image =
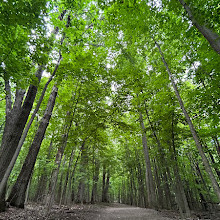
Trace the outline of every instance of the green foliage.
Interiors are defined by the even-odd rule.
[[[72,173],[77,159],[77,155],[81,155],[81,147],[84,140],[86,145],[86,162],[80,157],[73,176],[75,181],[72,188],[76,191],[79,183],[83,178],[91,190],[97,160],[100,165],[98,187],[100,192],[102,187],[101,177],[105,167],[110,173],[110,193],[115,196],[121,189],[123,198],[136,195],[136,206],[141,193],[145,196],[146,192],[145,173],[145,161],[142,147],[141,130],[139,120],[139,111],[143,115],[154,179],[160,179],[162,188],[170,186],[171,196],[175,196],[176,166],[186,191],[197,201],[201,192],[207,201],[214,202],[216,198],[212,190],[208,191],[211,186],[210,180],[204,169],[183,114],[170,82],[168,74],[153,40],[159,43],[176,82],[181,96],[201,139],[207,146],[206,155],[211,154],[215,160],[212,164],[213,171],[219,170],[220,163],[216,149],[217,144],[213,139],[219,140],[219,86],[220,78],[219,55],[215,53],[201,34],[195,29],[178,1],[145,1],[78,1],[64,0],[55,2],[30,0],[14,1],[8,0],[0,3],[0,63],[0,135],[2,137],[5,117],[4,79],[9,79],[12,89],[12,100],[16,88],[26,88],[30,83],[37,84],[35,72],[38,65],[46,65],[46,72],[40,83],[36,100],[38,100],[44,85],[53,72],[60,54],[62,58],[53,82],[48,88],[35,122],[36,125],[44,113],[52,86],[56,83],[59,91],[54,111],[40,150],[33,175],[33,187],[37,186],[39,179],[45,172],[49,175],[56,166],[55,157],[70,124],[66,149],[64,153],[65,161],[70,160],[71,152],[74,151],[73,162],[70,168]],[[219,4],[217,0],[199,1],[186,1],[201,23],[209,26],[219,34]],[[9,186],[15,181],[34,135],[37,126],[32,125],[9,182]],[[64,162],[61,169],[59,179],[68,172],[68,163]],[[53,28],[59,30],[59,35],[50,33]],[[58,18],[65,9],[66,11],[63,20]],[[169,172],[167,183],[163,178]],[[53,149],[48,148],[52,140]],[[70,25],[66,26],[69,17]],[[155,187],[160,187],[158,181]]]

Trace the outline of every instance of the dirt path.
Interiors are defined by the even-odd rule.
[[[53,206],[52,212],[49,216],[45,217],[43,210],[43,206],[36,204],[30,204],[24,209],[9,208],[6,212],[0,214],[0,220],[50,220],[110,220],[154,220],[172,220],[177,219],[174,213],[162,211],[163,212],[156,211],[152,209],[147,209],[135,207],[130,206],[121,204],[110,204],[88,205],[74,205],[70,207],[64,206],[61,207],[57,206]]]
[[[112,204],[97,204],[93,205],[89,204],[85,205],[78,204],[74,204],[71,206],[62,206],[54,205],[49,216],[45,216],[44,211],[44,206],[36,203],[32,203],[25,206],[25,209],[18,209],[11,207],[5,212],[0,213],[0,220],[171,220],[180,219],[177,211],[166,210],[162,210],[158,211],[151,209],[140,208],[116,203]],[[220,211],[207,212],[203,212],[199,211],[201,212],[194,213],[190,219],[191,220],[205,219],[208,220],[215,220],[220,219]]]
[[[147,209],[136,207],[129,206],[120,204],[116,204],[118,205],[113,205],[113,207],[107,207],[101,210],[101,211],[98,218],[100,220],[120,220],[118,219],[127,220],[170,220],[172,219],[173,220],[173,218],[169,218],[165,217],[159,212],[155,210],[151,209]]]

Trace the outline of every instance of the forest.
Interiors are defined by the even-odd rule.
[[[193,212],[212,212],[220,209],[220,55],[220,0],[72,0],[2,0],[0,4],[0,167],[0,212],[7,212],[9,207],[16,207],[22,210],[29,203],[41,205],[46,216],[50,213],[54,205],[65,206],[80,204],[119,203],[137,207],[176,211],[182,219],[190,218]]]

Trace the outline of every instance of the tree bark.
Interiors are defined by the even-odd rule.
[[[12,170],[16,160],[24,141],[30,126],[32,122],[30,122],[26,129],[21,141],[20,139],[28,118],[34,101],[36,96],[37,90],[37,86],[31,84],[30,86],[23,105],[22,104],[24,93],[22,90],[16,90],[16,98],[14,104],[13,109],[11,109],[12,104],[11,99],[10,86],[9,81],[10,80],[6,79],[6,122],[1,145],[0,150],[0,211],[3,211],[5,206],[5,187],[10,174]],[[38,79],[40,81],[45,65],[40,65],[36,73],[36,76]],[[66,10],[63,11],[58,18],[62,21],[66,13]],[[66,26],[68,29],[70,22],[70,16],[68,16],[67,24]],[[58,34],[58,26],[53,32],[54,34]],[[65,37],[65,36],[63,36],[61,40],[61,46],[63,42]],[[54,75],[59,65],[57,65],[53,74]],[[61,61],[61,53],[59,59]]]
[[[46,215],[49,214],[50,211],[54,201],[55,190],[57,185],[58,176],[62,160],[64,151],[66,146],[68,135],[64,133],[63,138],[61,145],[59,147],[57,152],[55,161],[56,167],[53,169],[51,177],[49,189],[48,193],[46,197],[45,209],[45,213]]]
[[[41,202],[43,201],[45,197],[46,189],[48,178],[48,174],[46,169],[44,166],[43,171],[43,173],[42,173],[38,182],[37,189],[35,195],[35,199],[33,199],[37,202]],[[52,136],[50,143],[46,160],[47,164],[49,161],[51,156],[51,152],[53,147],[53,140],[54,136]]]
[[[190,217],[190,211],[187,199],[186,200],[186,196],[181,178],[179,172],[179,168],[177,158],[177,156],[175,144],[174,124],[174,119],[172,116],[172,143],[173,151],[171,155],[172,155],[172,159],[174,162],[174,173],[176,181],[175,190],[176,188],[176,199],[179,209],[181,215],[184,219]]]
[[[161,180],[159,175],[158,173],[158,169],[155,158],[153,161],[154,165],[154,173],[156,185],[157,193],[158,207],[160,208],[164,208],[164,204],[165,204],[164,200],[163,191],[161,186],[162,184],[161,185]]]
[[[15,206],[20,208],[24,208],[25,193],[27,188],[28,183],[32,173],[40,147],[42,142],[48,125],[50,120],[55,103],[56,98],[58,90],[56,86],[54,86],[51,93],[47,106],[46,110],[43,117],[40,122],[40,124],[36,133],[33,141],[19,175],[16,182],[13,187],[9,196],[8,200],[10,204],[10,205]]]
[[[0,211],[3,211],[5,208],[5,188],[7,180],[8,175],[5,175],[9,167],[11,161],[16,150],[24,128],[27,121],[35,99],[37,91],[37,85],[30,85],[26,96],[23,102],[24,95],[24,91],[20,90],[16,90],[16,96],[13,108],[11,108],[11,104],[10,86],[8,80],[6,79],[5,87],[6,91],[6,121],[2,139],[0,154],[0,183],[1,181],[0,190]],[[40,66],[35,74],[38,79],[38,83],[40,81],[44,67],[44,66]]]
[[[102,202],[104,202],[104,194],[105,186],[106,182],[105,184],[106,178],[106,168],[104,163],[103,167],[102,178]]]
[[[102,198],[102,202],[107,202],[105,203],[109,202],[108,192],[110,180],[110,171],[108,170],[106,174],[106,170],[103,170],[103,185]]]
[[[61,203],[66,204],[67,204],[67,187],[70,175],[70,169],[72,165],[74,154],[74,148],[71,153],[69,161],[68,168],[64,184],[62,194],[62,199]]]
[[[163,175],[162,174],[164,181],[165,185],[164,189],[167,202],[166,203],[166,207],[167,209],[171,209],[171,194],[170,187],[168,182],[167,171],[169,172],[169,167],[166,160],[164,151],[163,146],[162,146],[159,138],[158,137],[155,129],[152,122],[151,122],[149,113],[147,109],[146,102],[145,103],[145,109],[149,124],[151,128],[153,135],[155,138],[158,148],[159,157],[161,166],[161,168]]]
[[[142,141],[144,153],[146,166],[146,181],[147,187],[148,199],[148,203],[149,207],[156,207],[157,205],[156,199],[155,186],[152,172],[151,167],[151,163],[149,155],[149,149],[147,144],[146,129],[143,121],[143,117],[141,112],[139,110],[139,118],[140,124],[142,131]]]
[[[220,54],[220,36],[212,30],[204,25],[201,25],[198,21],[193,14],[193,13],[189,6],[188,6],[184,0],[179,0],[180,3],[184,8],[193,24],[198,30],[207,40],[213,49],[219,54]]]
[[[62,58],[61,54],[58,60],[57,64],[53,72],[53,73],[46,83],[39,99],[36,107],[33,113],[24,130],[21,137],[15,152],[6,171],[2,180],[0,183],[0,192],[6,186],[7,182],[8,179],[16,161],[22,147],[29,130],[39,109],[44,97],[46,91],[49,84],[52,80],[57,70],[59,65]]]
[[[57,185],[59,186],[55,186],[55,190],[57,187],[57,192],[56,197],[54,196],[57,203],[57,205],[58,203],[60,207],[61,206],[62,194],[63,185],[63,181],[65,174],[65,173],[64,169],[61,169],[61,172],[60,171],[60,169],[56,169],[58,170],[55,170],[55,175],[58,175],[54,177],[57,179],[56,181],[59,183]],[[64,168],[66,163],[66,154],[63,159],[62,165],[60,164],[61,165],[59,166]],[[59,174],[60,173],[60,177],[58,182],[58,177]],[[55,195],[55,192],[54,193]]]
[[[84,140],[81,148],[82,153],[81,154],[80,168],[79,173],[80,171],[81,176],[79,181],[78,190],[76,201],[76,203],[84,203],[86,201],[85,194],[85,180],[86,175],[85,173],[87,169],[86,164],[87,166],[88,160],[87,148],[85,144],[86,142],[86,140]]]
[[[208,149],[208,147],[204,141],[203,143],[203,147],[204,145],[205,150],[207,150],[210,158],[211,160],[211,162],[217,175],[219,180],[220,180],[220,171],[217,167],[216,165],[218,164],[216,163],[214,158],[212,154]]]
[[[94,169],[93,180],[93,185],[91,198],[91,202],[93,205],[96,201],[97,203],[97,186],[99,178],[99,171],[100,165],[98,160],[97,158],[94,162],[95,170]]]
[[[138,206],[141,207],[147,207],[146,197],[145,194],[146,194],[145,191],[144,185],[145,186],[143,179],[143,174],[142,170],[143,170],[141,165],[139,156],[137,150],[138,149],[135,149],[135,153],[137,161],[137,167],[138,173],[137,171],[138,184],[139,188],[138,186]]]
[[[156,41],[154,41],[158,49],[165,67],[166,67],[168,73],[173,87],[177,98],[178,100],[183,113],[184,113],[185,117],[190,129],[192,135],[198,150],[203,162],[205,168],[207,173],[208,173],[210,179],[214,190],[217,196],[219,201],[220,201],[220,188],[217,181],[216,180],[211,167],[206,156],[204,152],[198,136],[193,124],[185,108],[184,104],[180,95],[178,89],[176,85],[172,74],[165,59],[163,54],[159,45]]]
[[[214,143],[215,141],[216,150],[218,154],[219,157],[220,155],[220,146],[217,136],[215,136],[214,138],[213,136]]]
[[[68,191],[69,195],[68,202],[69,203],[72,201],[74,201],[74,193],[73,189],[71,192],[71,188],[73,184],[72,183],[74,182],[74,178],[75,172],[79,159],[81,155],[81,151],[83,146],[83,144],[80,149],[80,152],[78,153],[77,160],[76,158],[75,164],[71,173],[69,180],[68,187]]]

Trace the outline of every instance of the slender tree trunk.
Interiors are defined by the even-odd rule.
[[[50,120],[55,103],[56,98],[57,94],[57,90],[58,90],[56,86],[54,86],[51,93],[47,106],[47,108],[42,119],[41,118],[40,124],[36,133],[33,141],[19,175],[16,182],[13,187],[9,196],[8,200],[12,206],[17,206],[15,207],[23,208],[24,206],[25,194],[29,180],[31,176],[36,160],[42,142],[48,125]]]
[[[140,163],[140,161],[138,153],[136,149],[135,148],[135,152],[137,161],[137,166],[138,174],[137,172],[138,184],[138,206],[143,207],[147,207],[146,195],[144,187],[145,185],[144,186],[143,175],[143,171],[142,171],[143,169]]]
[[[87,201],[85,202],[89,203],[91,201],[90,196],[90,184],[89,183],[90,177],[88,174],[87,179]]]
[[[108,169],[107,173],[105,172],[103,176],[103,185],[102,198],[102,202],[109,202],[108,192],[110,180],[110,172]]]
[[[121,203],[121,188],[119,184],[118,194],[117,198],[117,202],[120,203]]]
[[[134,177],[135,172],[135,168],[133,169],[132,167],[130,173],[131,171],[131,181],[132,191],[131,195],[132,193],[133,205],[137,206],[137,189],[135,179],[135,175]]]
[[[213,139],[215,143],[216,149],[219,156],[220,156],[220,145],[217,137],[213,137]]]
[[[32,174],[31,176],[28,183],[27,188],[25,195],[25,199],[24,204],[27,204],[28,203],[29,195],[30,187],[32,178]]]
[[[180,4],[181,3],[188,15],[190,20],[191,20],[193,24],[198,30],[207,40],[210,44],[213,49],[219,54],[220,54],[220,36],[212,30],[204,25],[201,25],[200,23],[193,14],[192,10],[190,8],[186,3],[184,0],[179,0]]]
[[[123,178],[122,182],[121,195],[121,201],[124,205],[126,203],[126,199],[125,196],[126,198],[125,193],[126,195],[125,188],[125,181]]]
[[[70,173],[70,169],[72,165],[74,154],[74,148],[71,153],[69,161],[68,168],[64,184],[62,194],[62,202],[60,203],[66,204],[67,202],[67,187],[69,179]]]
[[[130,174],[129,178],[130,184],[130,193],[129,191],[130,197],[130,203],[128,204],[133,205],[134,205],[134,197],[135,199],[134,195],[134,191],[133,176],[133,171],[134,170],[130,169]]]
[[[207,185],[204,179],[198,164],[198,162],[193,160],[190,154],[186,155],[188,156],[190,163],[193,175],[195,177],[194,180],[196,184],[195,188],[197,192],[196,193],[197,198],[198,199],[196,200],[200,202],[199,206],[200,205],[202,210],[208,210],[207,202],[206,200],[212,201],[211,200],[211,197],[209,192],[210,190],[207,186]],[[207,198],[204,196],[202,191],[206,191],[207,193]]]
[[[56,187],[59,189],[57,191],[56,198],[57,205],[58,203],[60,207],[61,206],[62,196],[63,185],[63,181],[65,174],[65,173],[64,169],[61,169],[61,172],[60,169],[55,171],[55,175],[57,175],[57,177],[55,177],[58,181],[58,176],[60,172],[60,177],[57,185],[58,185],[58,187],[56,186],[55,185],[55,189]],[[60,163],[60,167],[63,167],[64,168],[66,163],[66,154],[63,159],[62,166]],[[53,193],[55,194],[55,192]],[[55,197],[55,195],[53,196]]]
[[[207,150],[210,158],[211,160],[211,162],[217,175],[219,180],[220,180],[220,171],[217,167],[216,165],[217,165],[213,156],[211,152],[209,151],[208,151],[208,147],[207,146],[203,141],[203,145],[205,149],[206,150]]]
[[[42,174],[41,175],[37,185],[37,189],[35,194],[34,201],[38,203],[42,202],[44,199],[47,185],[48,177],[46,173],[46,169],[44,169]]]
[[[78,190],[76,203],[81,203],[82,205],[85,201],[85,178],[81,178],[78,186]]]
[[[158,170],[155,158],[153,161],[154,163],[154,169],[156,184],[158,203],[159,208],[164,208],[164,203],[165,205],[164,200],[163,191],[161,185],[161,181],[160,177],[158,173]]]
[[[94,169],[93,181],[93,185],[91,198],[91,202],[93,205],[96,201],[97,203],[97,186],[99,178],[99,172],[100,164],[97,158],[94,162],[95,170]]]
[[[88,150],[85,144],[86,140],[84,140],[82,146],[82,151],[80,165],[80,172],[81,176],[79,181],[78,190],[76,201],[76,203],[84,203],[86,201],[85,196],[85,185],[86,173],[85,173],[87,169],[86,165],[88,164],[88,154],[87,150]]]
[[[170,168],[168,167],[167,166],[166,171],[167,172],[163,173],[162,178],[163,178],[165,183],[164,186],[165,197],[166,203],[166,208],[171,209],[172,209],[172,202],[174,199],[174,198],[171,193],[172,189],[171,191],[172,186],[171,186],[173,181],[171,176],[170,173]]]
[[[176,195],[177,203],[179,207],[180,214],[181,214],[183,218],[189,218],[190,216],[190,211],[187,199],[186,198],[186,197],[182,181],[180,175],[177,158],[177,155],[175,146],[175,142],[174,125],[174,119],[172,116],[172,148],[173,146],[172,158],[174,162],[174,173],[176,181]]]
[[[153,135],[155,138],[158,148],[159,157],[161,166],[162,174],[163,172],[163,177],[165,184],[165,189],[164,189],[167,202],[166,203],[166,208],[171,209],[171,199],[170,188],[167,175],[167,171],[169,168],[169,167],[166,160],[164,151],[163,146],[162,146],[159,138],[158,137],[155,129],[152,122],[151,122],[149,113],[147,109],[146,102],[145,103],[145,109],[149,124],[152,131]]]
[[[45,209],[45,213],[46,215],[49,214],[50,211],[54,201],[55,191],[57,184],[58,176],[62,160],[64,151],[67,143],[67,137],[68,137],[67,133],[63,135],[63,139],[61,145],[59,147],[57,152],[55,161],[56,167],[53,169],[51,177],[49,189],[48,193],[46,197]]]
[[[156,207],[157,205],[156,199],[155,186],[153,178],[153,176],[151,168],[151,164],[149,154],[149,149],[147,144],[146,129],[143,121],[143,117],[141,112],[139,112],[139,118],[142,131],[142,141],[144,153],[146,166],[146,181],[147,187],[148,199],[148,203],[149,207]]]
[[[185,116],[186,120],[188,124],[192,135],[198,150],[203,162],[205,168],[207,173],[208,173],[210,179],[214,190],[220,202],[220,188],[217,181],[216,180],[211,167],[206,156],[204,152],[198,136],[193,124],[186,110],[183,102],[176,85],[172,74],[165,59],[160,47],[158,43],[155,40],[155,43],[158,48],[163,62],[165,67],[166,67],[168,73],[173,87],[177,98],[179,102],[181,108]]]
[[[104,202],[104,193],[106,182],[105,184],[106,178],[106,168],[104,163],[103,168],[102,181],[102,202]]]
[[[75,91],[75,92],[72,98],[73,101],[72,106],[73,107],[75,99],[76,101],[72,114],[70,118],[69,124],[67,127],[66,124],[64,130],[65,132],[63,136],[62,141],[62,142],[58,150],[56,157],[56,161],[57,167],[53,170],[52,174],[52,178],[53,180],[51,183],[51,192],[48,193],[46,200],[45,208],[45,212],[46,216],[50,211],[53,204],[55,191],[56,187],[57,181],[58,176],[61,163],[65,148],[66,148],[67,143],[70,130],[71,129],[76,110],[80,95],[80,91],[77,98],[77,100],[76,98],[77,91],[78,89],[78,84]],[[70,113],[71,112],[67,112],[67,120]]]
[[[82,147],[81,146],[80,152],[79,152],[76,160],[75,163],[73,170],[71,173],[69,180],[68,187],[68,199],[67,203],[71,203],[69,202],[74,201],[74,192],[73,190],[71,191],[72,186],[74,181],[74,177],[76,168],[81,154]]]
[[[33,199],[37,202],[41,202],[45,199],[45,195],[47,186],[48,176],[46,168],[44,166],[43,171],[43,172],[40,177],[37,187],[36,193],[35,195],[35,199]],[[50,144],[48,151],[47,158],[46,157],[47,164],[50,158],[51,153],[53,146],[53,139],[54,137],[52,136]]]

